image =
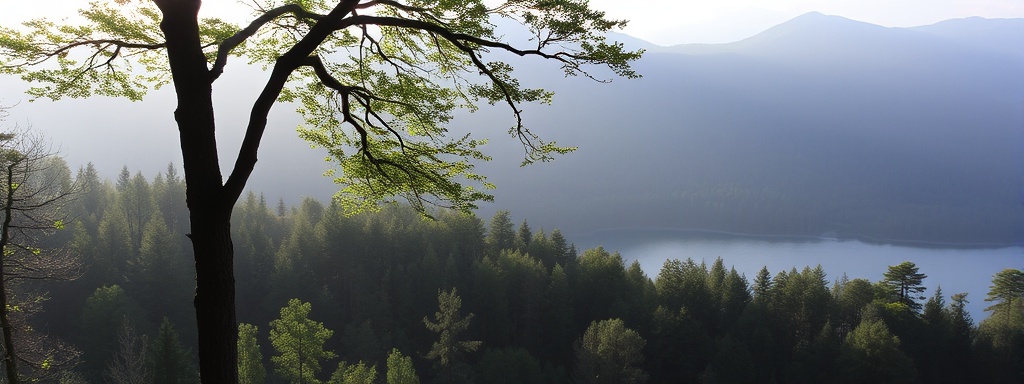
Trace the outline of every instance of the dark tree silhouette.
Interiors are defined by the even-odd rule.
[[[255,9],[258,17],[242,28],[219,19],[200,19],[201,0],[116,0],[116,4],[101,2],[81,11],[85,25],[60,27],[51,22],[30,22],[21,30],[0,28],[0,70],[43,84],[28,91],[32,96],[53,98],[104,95],[140,100],[150,87],[172,83],[178,100],[174,115],[180,134],[197,280],[195,305],[198,324],[200,368],[203,383],[237,383],[235,295],[230,215],[254,168],[270,110],[277,100],[300,101],[309,127],[301,136],[326,149],[338,163],[337,182],[344,184],[342,203],[349,209],[373,209],[379,200],[400,196],[422,210],[429,203],[468,209],[477,201],[492,198],[478,187],[492,187],[482,176],[473,172],[472,160],[488,159],[478,148],[482,142],[468,136],[448,138],[445,127],[454,108],[474,105],[479,100],[509,105],[515,121],[509,131],[525,145],[527,162],[550,159],[552,155],[573,150],[540,140],[523,125],[520,103],[550,101],[550,92],[521,87],[508,64],[487,57],[492,50],[560,62],[567,75],[586,75],[587,65],[604,65],[621,76],[636,77],[629,65],[640,53],[624,51],[622,45],[605,43],[605,32],[626,24],[589,8],[585,0],[526,0],[489,5],[480,0],[434,2],[393,0],[285,1]],[[226,180],[220,170],[212,85],[225,70],[230,56],[242,56],[270,67],[270,78],[255,99],[235,162]],[[530,46],[522,49],[504,41],[491,22],[501,17],[527,27],[533,38]]]

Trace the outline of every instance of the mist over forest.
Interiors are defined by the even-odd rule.
[[[380,211],[348,216],[340,205],[308,198],[292,206],[249,192],[236,207],[233,218],[240,370],[244,382],[286,383],[299,376],[331,383],[410,383],[571,383],[586,377],[612,377],[607,383],[750,382],[947,382],[951,383],[1012,382],[1017,377],[1024,319],[1019,298],[994,288],[1024,278],[1022,271],[1009,268],[995,275],[984,318],[973,318],[965,305],[983,298],[922,287],[928,272],[908,261],[889,266],[878,282],[858,276],[828,275],[820,265],[797,265],[773,272],[766,267],[751,277],[738,272],[724,259],[668,259],[651,275],[616,251],[602,248],[580,249],[562,231],[533,228],[527,220],[515,224],[506,210],[488,219],[443,209],[430,221],[406,205],[386,205]],[[194,284],[183,179],[173,165],[150,179],[125,167],[115,180],[101,179],[93,166],[80,169],[75,179],[86,191],[65,207],[75,220],[37,245],[47,259],[68,251],[81,262],[81,274],[71,281],[23,280],[14,285],[15,324],[35,324],[20,336],[19,351],[47,356],[51,369],[28,365],[28,377],[79,383],[120,382],[114,374],[128,371],[155,383],[196,383],[198,378],[194,352],[197,339],[192,304]],[[413,382],[391,379],[398,372]],[[293,355],[298,344],[306,357]],[[56,173],[70,180],[71,170]]]

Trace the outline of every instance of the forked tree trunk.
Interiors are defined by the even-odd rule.
[[[186,200],[190,213],[191,235],[195,259],[196,279],[195,307],[198,330],[198,350],[201,380],[205,384],[232,384],[238,382],[237,365],[237,337],[233,267],[233,252],[230,234],[230,216],[234,201],[225,195],[217,152],[212,94],[212,80],[201,45],[197,17],[200,0],[154,0],[164,15],[161,25],[167,43],[167,53],[178,103],[175,118],[179,129],[186,186]]]

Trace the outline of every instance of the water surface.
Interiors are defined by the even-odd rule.
[[[727,267],[733,267],[750,281],[764,265],[774,275],[783,270],[821,265],[827,274],[827,279],[833,282],[845,273],[850,278],[864,278],[873,282],[880,281],[888,266],[910,261],[916,264],[921,272],[929,276],[923,281],[928,290],[924,294],[930,297],[940,284],[947,302],[953,293],[968,292],[968,309],[976,322],[988,316],[984,309],[992,303],[984,301],[991,283],[992,275],[1006,268],[1024,268],[1024,247],[1016,246],[993,248],[946,248],[864,243],[856,240],[837,240],[826,236],[818,238],[766,237],[721,233],[651,229],[632,229],[569,235],[581,250],[601,246],[611,252],[618,251],[629,265],[635,259],[651,278],[655,278],[665,260],[691,258],[699,262],[703,260],[709,265],[720,256]]]

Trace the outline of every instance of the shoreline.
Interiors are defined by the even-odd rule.
[[[696,228],[660,227],[621,227],[601,229],[585,232],[566,233],[568,239],[582,239],[599,240],[611,237],[622,239],[624,234],[635,233],[677,235],[671,237],[690,238],[711,235],[719,237],[729,237],[739,239],[754,239],[781,242],[834,242],[857,241],[867,244],[929,249],[980,249],[1000,249],[1018,247],[1024,247],[1024,241],[1017,243],[972,242],[972,243],[900,239],[888,239],[856,234],[797,235],[749,233],[721,230]]]

